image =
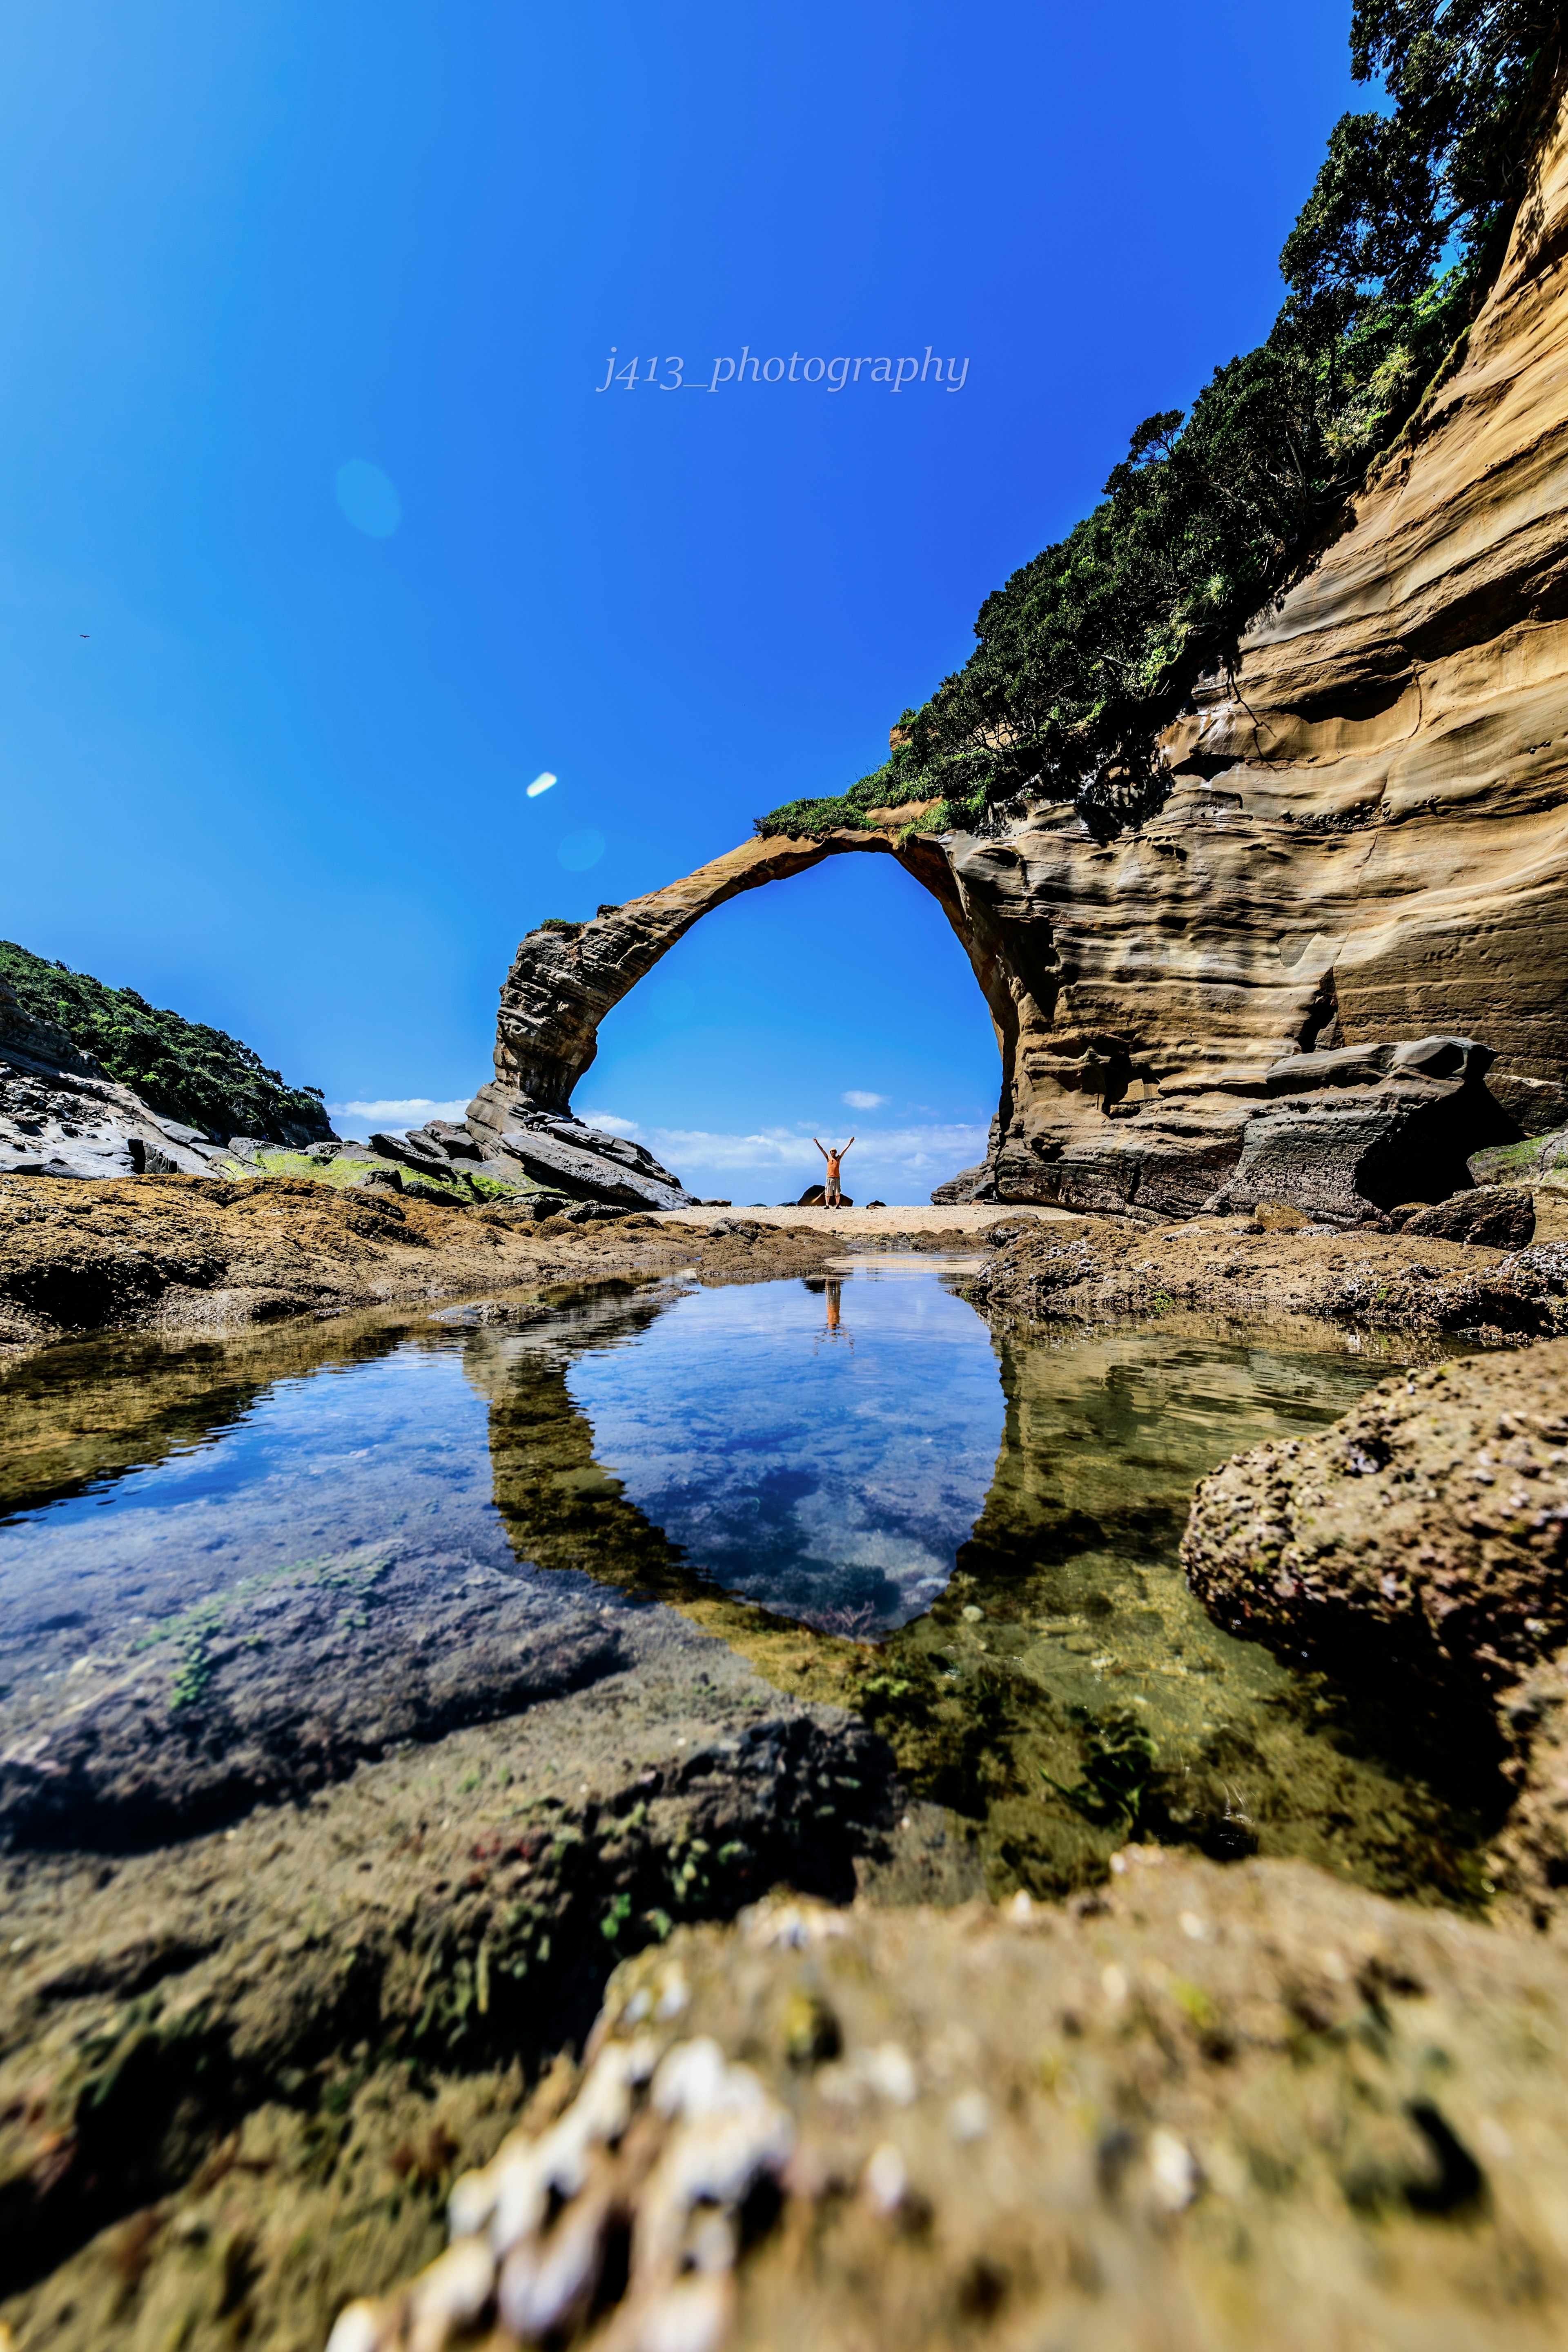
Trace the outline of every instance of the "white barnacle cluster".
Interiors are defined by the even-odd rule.
[[[493,2322],[503,2340],[531,2346],[584,2318],[607,2278],[606,2259],[616,2234],[630,2230],[629,2271],[624,2293],[594,2336],[600,2352],[718,2352],[732,2320],[740,2210],[763,2176],[781,2174],[795,2146],[794,2120],[747,2066],[731,2063],[710,2038],[680,2041],[660,2056],[655,2036],[604,2046],[572,2105],[541,2135],[511,2134],[489,2164],[458,2179],[448,2206],[452,2245],[397,2296],[350,2304],[337,2320],[327,2352],[441,2352],[457,2338]]]

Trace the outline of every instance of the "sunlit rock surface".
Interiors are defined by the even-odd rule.
[[[113,1080],[56,1024],[26,1013],[9,987],[0,981],[0,1174],[42,1174],[68,1178],[108,1178],[148,1172],[209,1173],[228,1159],[205,1135],[153,1111],[132,1090]]]

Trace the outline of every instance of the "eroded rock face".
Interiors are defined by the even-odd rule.
[[[148,1172],[210,1173],[226,1161],[228,1156],[198,1132],[153,1112],[129,1088],[110,1078],[96,1061],[78,1050],[64,1029],[25,1012],[10,988],[0,981],[0,1173],[100,1179]]]
[[[992,838],[910,834],[920,810],[888,811],[879,826],[809,841],[761,840],[575,929],[539,931],[524,941],[502,992],[495,1078],[469,1111],[474,1131],[499,1132],[519,1104],[561,1110],[593,1058],[597,1022],[701,914],[727,898],[848,850],[891,853],[936,896],[967,950],[995,1027],[1003,1062],[997,1127],[984,1165],[942,1189],[942,1197],[1044,1202],[1157,1220],[1279,1198],[1339,1223],[1466,1187],[1469,1155],[1563,1125],[1568,1103],[1568,140],[1548,145],[1498,280],[1460,357],[1358,502],[1351,528],[1245,639],[1235,672],[1210,677],[1163,743],[1173,788],[1157,818],[1110,844],[1092,837],[1071,804],[1036,807]]]
[[[1383,1672],[1389,1661],[1452,1686],[1498,1690],[1568,1643],[1568,1340],[1553,1340],[1514,1356],[1468,1358],[1383,1383],[1321,1438],[1269,1444],[1237,1457],[1198,1486],[1182,1555],[1192,1585],[1220,1622],[1296,1657],[1310,1654],[1352,1673]]]
[[[454,2185],[449,2250],[395,2295],[353,2304],[338,2319],[331,2352],[438,2352],[461,2342],[577,2343],[596,2352],[680,2347],[1069,2345],[1088,2352],[1286,2352],[1359,2340],[1462,2347],[1560,2341],[1568,2286],[1556,2210],[1568,2164],[1555,2016],[1568,1986],[1561,1954],[1435,1914],[1398,1909],[1299,1865],[1255,1864],[1226,1871],[1130,1847],[1109,1890],[1070,1911],[878,1911],[772,1902],[727,1930],[698,1929],[618,1971],[579,2077],[558,2081],[490,2161]]]

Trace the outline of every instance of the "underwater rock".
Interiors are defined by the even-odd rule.
[[[521,2067],[531,2078],[563,2044],[581,2042],[615,1961],[692,1917],[725,1916],[782,1881],[840,1902],[853,1896],[860,1858],[879,1854],[900,1810],[888,1748],[848,1713],[785,1699],[671,1612],[608,1599],[603,1650],[584,1686],[442,1737],[401,1741],[342,1780],[145,1853],[58,1850],[0,1855],[9,1950],[0,1979],[0,2296],[41,2281],[28,2313],[0,2305],[23,2341],[100,2343],[110,2316],[93,2304],[98,2280],[122,2320],[128,2286],[114,2225],[182,2192],[195,2207],[249,2184],[255,2233],[309,2305],[299,2342],[321,2344],[351,2284],[365,2283],[363,2239],[300,2265],[341,2200],[366,2199],[379,2221],[395,2188],[411,2090],[428,2097],[455,2077]],[[262,2152],[279,2130],[279,2105],[308,2123],[298,2179],[287,2183]],[[365,2155],[322,2162],[347,2114]],[[191,2239],[173,2225],[167,2242],[177,2294]],[[255,2301],[259,2263],[242,2266],[258,2342],[269,2340]],[[447,1644],[459,1696],[466,1660]],[[498,2126],[469,2162],[493,2152]]]
[[[24,1721],[13,1694],[1,1717],[7,1746],[0,1757],[0,1844],[132,1851],[233,1818],[258,1803],[300,1799],[409,1739],[427,1740],[459,1725],[500,1717],[603,1679],[628,1663],[619,1630],[577,1602],[494,1576],[452,1589],[426,1564],[413,1573],[371,1552],[303,1563],[235,1596],[194,1608],[119,1658],[97,1657],[64,1703],[47,1688]]]

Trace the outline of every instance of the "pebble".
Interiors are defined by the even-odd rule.
[[[878,2211],[890,2217],[903,2204],[908,2189],[907,2167],[900,2152],[891,2142],[883,2142],[875,2148],[868,2161],[863,2177],[863,2188],[868,2200]]]
[[[991,2115],[989,2104],[983,2094],[975,2089],[960,2095],[952,2101],[947,2112],[947,2127],[951,2136],[962,2144],[973,2143],[984,2137],[990,2129]]]

